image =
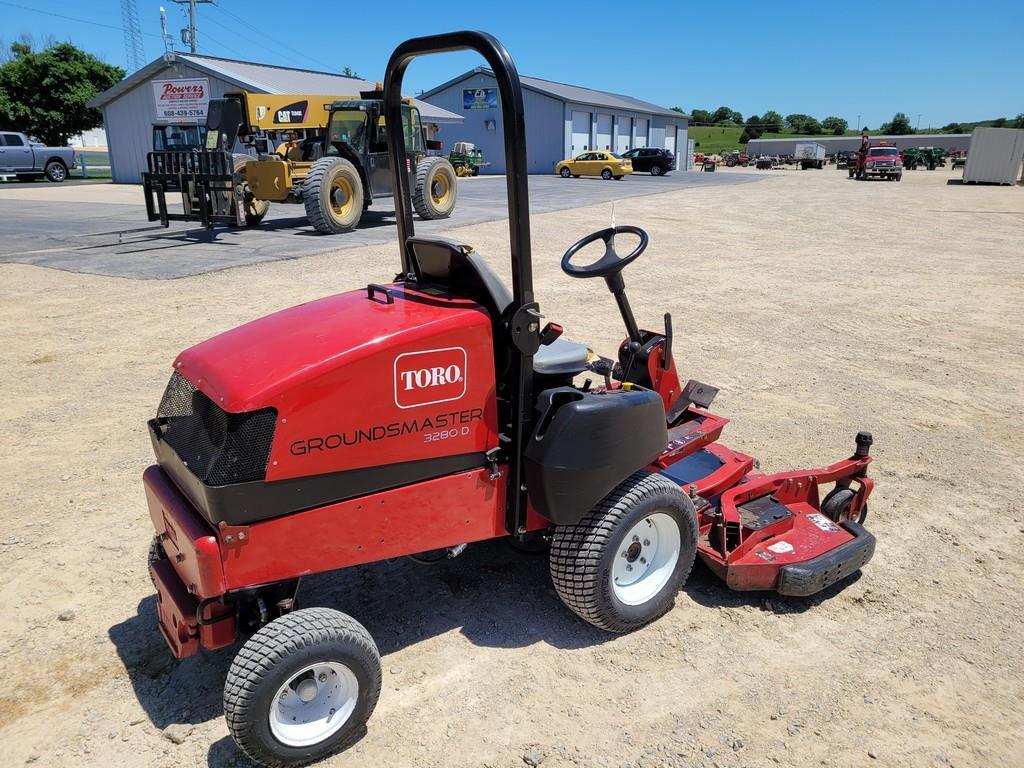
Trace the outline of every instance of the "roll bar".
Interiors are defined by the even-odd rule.
[[[512,409],[510,432],[503,435],[508,462],[506,528],[512,536],[526,533],[527,499],[523,463],[523,452],[532,422],[532,359],[539,346],[539,309],[534,300],[527,175],[525,123],[522,90],[517,70],[507,50],[495,37],[481,31],[459,31],[411,39],[397,46],[388,63],[384,81],[384,107],[403,275],[418,274],[409,239],[414,235],[410,182],[403,134],[401,86],[408,64],[417,56],[461,50],[476,50],[488,63],[497,82],[500,97],[504,135],[513,291],[513,303],[503,312],[502,323],[508,335],[503,339],[495,339],[495,344],[508,344],[512,351],[511,381],[509,391]]]

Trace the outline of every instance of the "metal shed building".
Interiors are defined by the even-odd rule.
[[[856,151],[860,146],[861,140],[860,136],[833,137],[808,135],[804,136],[780,139],[752,139],[747,146],[747,153],[752,157],[763,155],[791,155],[795,153],[796,143],[815,142],[824,146],[827,155],[842,151]],[[906,135],[869,136],[872,142],[886,141],[901,150],[920,147],[937,147],[946,151],[957,150],[967,150],[971,140],[971,134],[910,134]]]
[[[203,124],[205,120],[205,103],[211,98],[220,98],[226,93],[241,90],[257,93],[293,93],[331,96],[352,95],[374,88],[374,83],[333,73],[282,67],[186,53],[171,52],[143,67],[89,102],[89,107],[102,108],[112,175],[114,183],[138,183],[145,168],[147,153],[153,149],[153,126]],[[441,133],[441,140],[447,141],[445,126],[462,123],[463,117],[427,103],[417,101],[422,119],[432,137]],[[173,90],[182,92],[177,104],[180,109],[169,109],[159,104],[161,89],[167,83],[178,84]]]
[[[587,150],[598,149],[622,152],[639,147],[667,148],[675,153],[679,168],[685,169],[689,162],[687,147],[688,116],[632,97],[530,77],[521,76],[526,117],[528,170],[532,173],[551,173],[558,161]],[[462,125],[453,132],[452,140],[471,142],[481,149],[491,165],[484,168],[483,173],[504,173],[504,146],[500,99],[495,78],[488,68],[478,67],[421,94],[422,100],[465,117]]]

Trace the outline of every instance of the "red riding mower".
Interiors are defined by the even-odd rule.
[[[860,433],[853,456],[821,469],[763,475],[752,458],[716,442],[727,421],[707,410],[717,389],[692,381],[681,387],[672,354],[671,316],[657,332],[639,329],[627,299],[621,271],[644,252],[648,235],[635,226],[608,228],[576,243],[563,255],[562,268],[574,278],[602,277],[617,303],[628,333],[614,360],[594,355],[586,346],[561,339],[561,326],[541,323],[532,283],[524,113],[519,78],[507,51],[491,36],[473,31],[408,40],[393,53],[386,72],[385,100],[402,269],[395,280],[286,309],[212,338],[181,353],[155,419],[149,425],[157,462],[143,476],[156,536],[150,558],[161,631],[176,658],[224,647],[247,635],[226,677],[224,704],[228,728],[245,754],[267,766],[291,766],[317,759],[352,742],[375,707],[381,687],[380,659],[373,640],[359,622],[332,609],[295,607],[299,581],[305,575],[401,556],[441,551],[453,557],[469,542],[509,536],[523,544],[549,542],[551,578],[561,599],[584,620],[614,633],[635,630],[669,611],[697,555],[732,588],[809,596],[859,570],[873,556],[874,538],[862,527],[873,482],[866,477],[871,435]],[[414,235],[407,167],[402,136],[401,85],[406,67],[415,56],[459,49],[478,50],[496,75],[503,108],[513,281],[511,293],[479,254],[466,244]],[[595,242],[604,247],[596,262],[580,265],[576,254]],[[622,241],[638,239],[628,255],[619,255]],[[598,384],[572,382],[589,371]]]

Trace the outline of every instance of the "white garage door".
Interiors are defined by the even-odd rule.
[[[635,147],[639,148],[648,147],[648,140],[647,136],[648,132],[648,120],[646,119],[636,118],[636,132]]]
[[[666,150],[675,154],[676,146],[676,133],[677,129],[676,126],[667,126],[665,130],[665,148]]]
[[[590,144],[591,113],[583,111],[572,111],[572,155],[592,148]]]
[[[612,150],[612,115],[600,114],[597,115],[597,125],[595,143],[594,149],[603,150]]]
[[[618,121],[618,128],[616,136],[616,152],[620,154],[626,152],[631,148],[630,143],[630,138],[632,119],[625,117],[620,117]]]

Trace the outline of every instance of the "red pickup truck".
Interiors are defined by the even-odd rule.
[[[900,181],[902,177],[902,158],[898,149],[891,145],[884,145],[880,144],[861,149],[857,154],[855,165],[848,166],[848,175],[864,181],[874,177],[889,180]]]

